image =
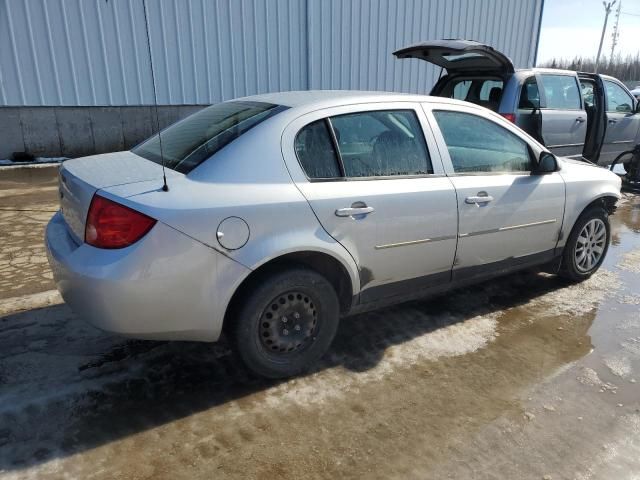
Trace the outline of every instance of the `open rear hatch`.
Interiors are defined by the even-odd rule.
[[[513,64],[507,56],[487,45],[472,40],[452,39],[442,39],[423,42],[397,50],[393,53],[398,59],[409,58],[417,58],[434,64],[447,70],[448,73],[485,73],[508,74],[515,72]]]
[[[124,151],[69,160],[65,161],[60,168],[59,175],[59,190],[61,211],[72,235],[79,244],[83,241],[86,217],[92,198],[96,191],[109,187],[153,180],[157,180],[159,189],[162,185],[162,166],[128,151]],[[173,171],[166,169],[167,177],[184,175]]]

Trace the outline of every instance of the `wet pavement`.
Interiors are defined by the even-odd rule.
[[[46,263],[22,273],[15,261],[1,264],[25,285],[17,289],[13,280],[0,290],[0,478],[157,479],[246,478],[595,479],[640,479],[640,198],[626,197],[612,220],[614,240],[603,268],[589,281],[572,286],[551,275],[527,271],[426,301],[414,302],[343,320],[332,350],[312,373],[290,381],[272,382],[251,377],[225,343],[211,344],[134,341],[108,335],[87,325],[63,304],[15,302],[18,295],[41,299],[49,287]],[[16,215],[8,226],[33,222],[26,230],[41,231],[52,201],[51,191],[15,186],[12,194],[0,183],[1,198],[39,208],[37,217]],[[28,257],[40,255],[35,237],[24,235]],[[14,242],[5,222],[0,227],[0,240]],[[13,251],[12,259],[26,256],[21,250]]]

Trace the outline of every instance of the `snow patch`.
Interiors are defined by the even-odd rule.
[[[609,295],[619,290],[622,285],[617,273],[601,269],[588,280],[551,291],[544,295],[536,298],[529,302],[529,306],[538,309],[536,315],[552,316],[571,315],[583,315],[594,309]]]

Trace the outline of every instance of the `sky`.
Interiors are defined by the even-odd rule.
[[[602,0],[545,0],[538,55],[538,65],[553,58],[572,58],[576,56],[595,57],[597,53],[605,12]],[[622,0],[621,12],[619,23],[619,39],[615,51],[624,55],[628,53],[634,54],[640,50],[640,0]],[[602,55],[609,57],[611,49],[612,34],[615,21],[615,14],[619,1],[612,8],[603,45]]]

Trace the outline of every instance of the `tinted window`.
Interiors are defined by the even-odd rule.
[[[607,110],[609,112],[632,112],[633,101],[630,95],[615,83],[604,80],[605,85]]]
[[[415,112],[405,110],[401,111],[388,111],[366,112],[337,116],[331,118],[346,176],[355,177],[406,175],[417,175],[433,173],[423,134]]]
[[[532,109],[540,107],[539,92],[537,82],[535,77],[530,77],[525,80],[522,86],[518,109]]]
[[[566,75],[554,75],[542,74],[542,81],[546,99],[546,108],[556,109],[573,110],[581,108],[580,93],[575,77]]]
[[[234,101],[217,104],[206,108],[174,124],[132,149],[132,152],[156,163],[161,163],[164,155],[164,166],[183,173],[187,173],[222,148],[256,125],[270,117],[286,109],[287,107],[266,103],[247,101]]]
[[[327,179],[339,177],[341,176],[337,158],[326,122],[324,119],[312,123],[304,127],[297,135],[295,141],[295,150],[302,167],[309,178],[318,179]]]
[[[448,148],[455,172],[459,173],[472,172],[521,172],[530,170],[530,157],[527,143],[511,132],[490,120],[471,114],[449,111],[433,111],[434,114]]]

